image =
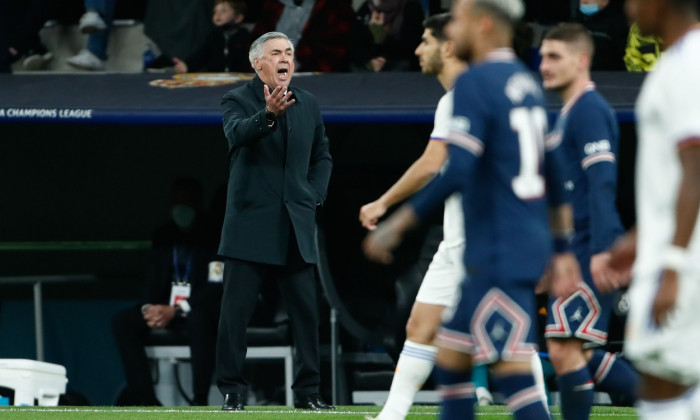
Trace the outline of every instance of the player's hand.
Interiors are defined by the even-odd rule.
[[[573,253],[567,252],[568,253],[555,254],[552,260],[552,282],[551,293],[556,297],[566,299],[578,290],[579,286],[583,281],[580,268],[577,260]]]
[[[637,234],[635,229],[625,235],[620,239],[614,243],[609,252],[610,254],[609,267],[617,273],[621,286],[628,285],[631,278],[631,270],[636,257]]]
[[[288,90],[283,86],[277,86],[271,93],[268,86],[264,84],[264,94],[267,111],[271,112],[277,116],[283,114],[286,110],[288,108],[295,103],[295,99],[291,99],[292,92]]]
[[[540,294],[548,293],[551,291],[552,285],[553,276],[551,267],[548,266],[544,274],[540,279],[535,288],[535,294],[539,295]]]
[[[151,328],[163,328],[168,326],[170,322],[173,318],[175,314],[175,309],[173,306],[165,305],[152,305],[146,309],[144,314],[144,318],[147,324]]]
[[[667,269],[663,271],[660,284],[653,303],[652,310],[653,319],[656,325],[661,326],[667,323],[676,304],[679,288],[677,274],[675,271]]]
[[[608,293],[618,289],[621,287],[621,282],[620,275],[610,267],[610,262],[611,256],[609,252],[603,252],[592,256],[590,263],[590,270],[594,283],[599,291],[604,293]]]
[[[376,200],[361,207],[359,215],[359,219],[363,227],[369,230],[376,230],[378,221],[382,216],[383,217],[387,210],[387,207],[380,200]]]
[[[187,64],[183,61],[176,57],[173,58],[174,68],[177,74],[178,73],[186,73],[188,72],[188,68]]]
[[[410,207],[404,206],[395,212],[389,219],[382,223],[366,237],[363,243],[363,248],[367,257],[371,260],[385,264],[390,264],[393,260],[392,251],[400,245],[404,232],[414,225],[417,221],[415,214]]]

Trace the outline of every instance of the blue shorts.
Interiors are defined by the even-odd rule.
[[[495,286],[493,281],[481,278],[470,278],[468,282],[463,282],[461,288],[462,295],[451,320],[445,322],[436,337],[436,343],[441,347],[471,354],[474,364],[490,364],[500,360],[509,361],[530,361],[535,350],[533,320],[535,316],[534,281],[502,282]]]
[[[575,251],[585,283],[578,291],[565,300],[560,298],[550,298],[549,302],[545,332],[545,338],[577,338],[598,345],[605,345],[607,341],[609,320],[615,294],[606,294],[600,293],[594,284],[590,271],[590,254],[587,249],[579,249]]]

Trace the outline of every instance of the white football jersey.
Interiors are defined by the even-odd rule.
[[[700,28],[689,32],[662,55],[655,68],[647,77],[644,83],[636,105],[638,142],[636,181],[638,249],[635,267],[635,277],[650,278],[660,273],[663,263],[664,250],[671,244],[676,226],[676,201],[680,185],[682,169],[679,158],[679,149],[687,139],[700,138]],[[696,225],[688,247],[690,270],[700,274],[700,221]]]
[[[465,243],[464,220],[461,199],[461,194],[455,193],[448,198],[445,202],[443,224],[443,241],[439,246],[451,248],[457,246],[461,246]],[[450,124],[452,119],[453,107],[453,90],[449,90],[442,97],[438,103],[435,113],[434,124],[433,130],[430,136],[430,140],[445,141],[450,131]]]

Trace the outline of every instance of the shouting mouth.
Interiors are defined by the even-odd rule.
[[[289,73],[289,69],[285,68],[281,68],[277,70],[277,73],[280,79],[282,80],[286,80],[288,77]]]

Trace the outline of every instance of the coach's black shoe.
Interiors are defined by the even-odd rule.
[[[224,402],[222,406],[222,410],[227,411],[244,411],[244,399],[242,394],[234,393],[230,393],[225,395]]]
[[[295,402],[294,407],[298,409],[313,410],[334,410],[335,407],[325,402],[318,393],[314,393],[303,397],[299,397]]]

